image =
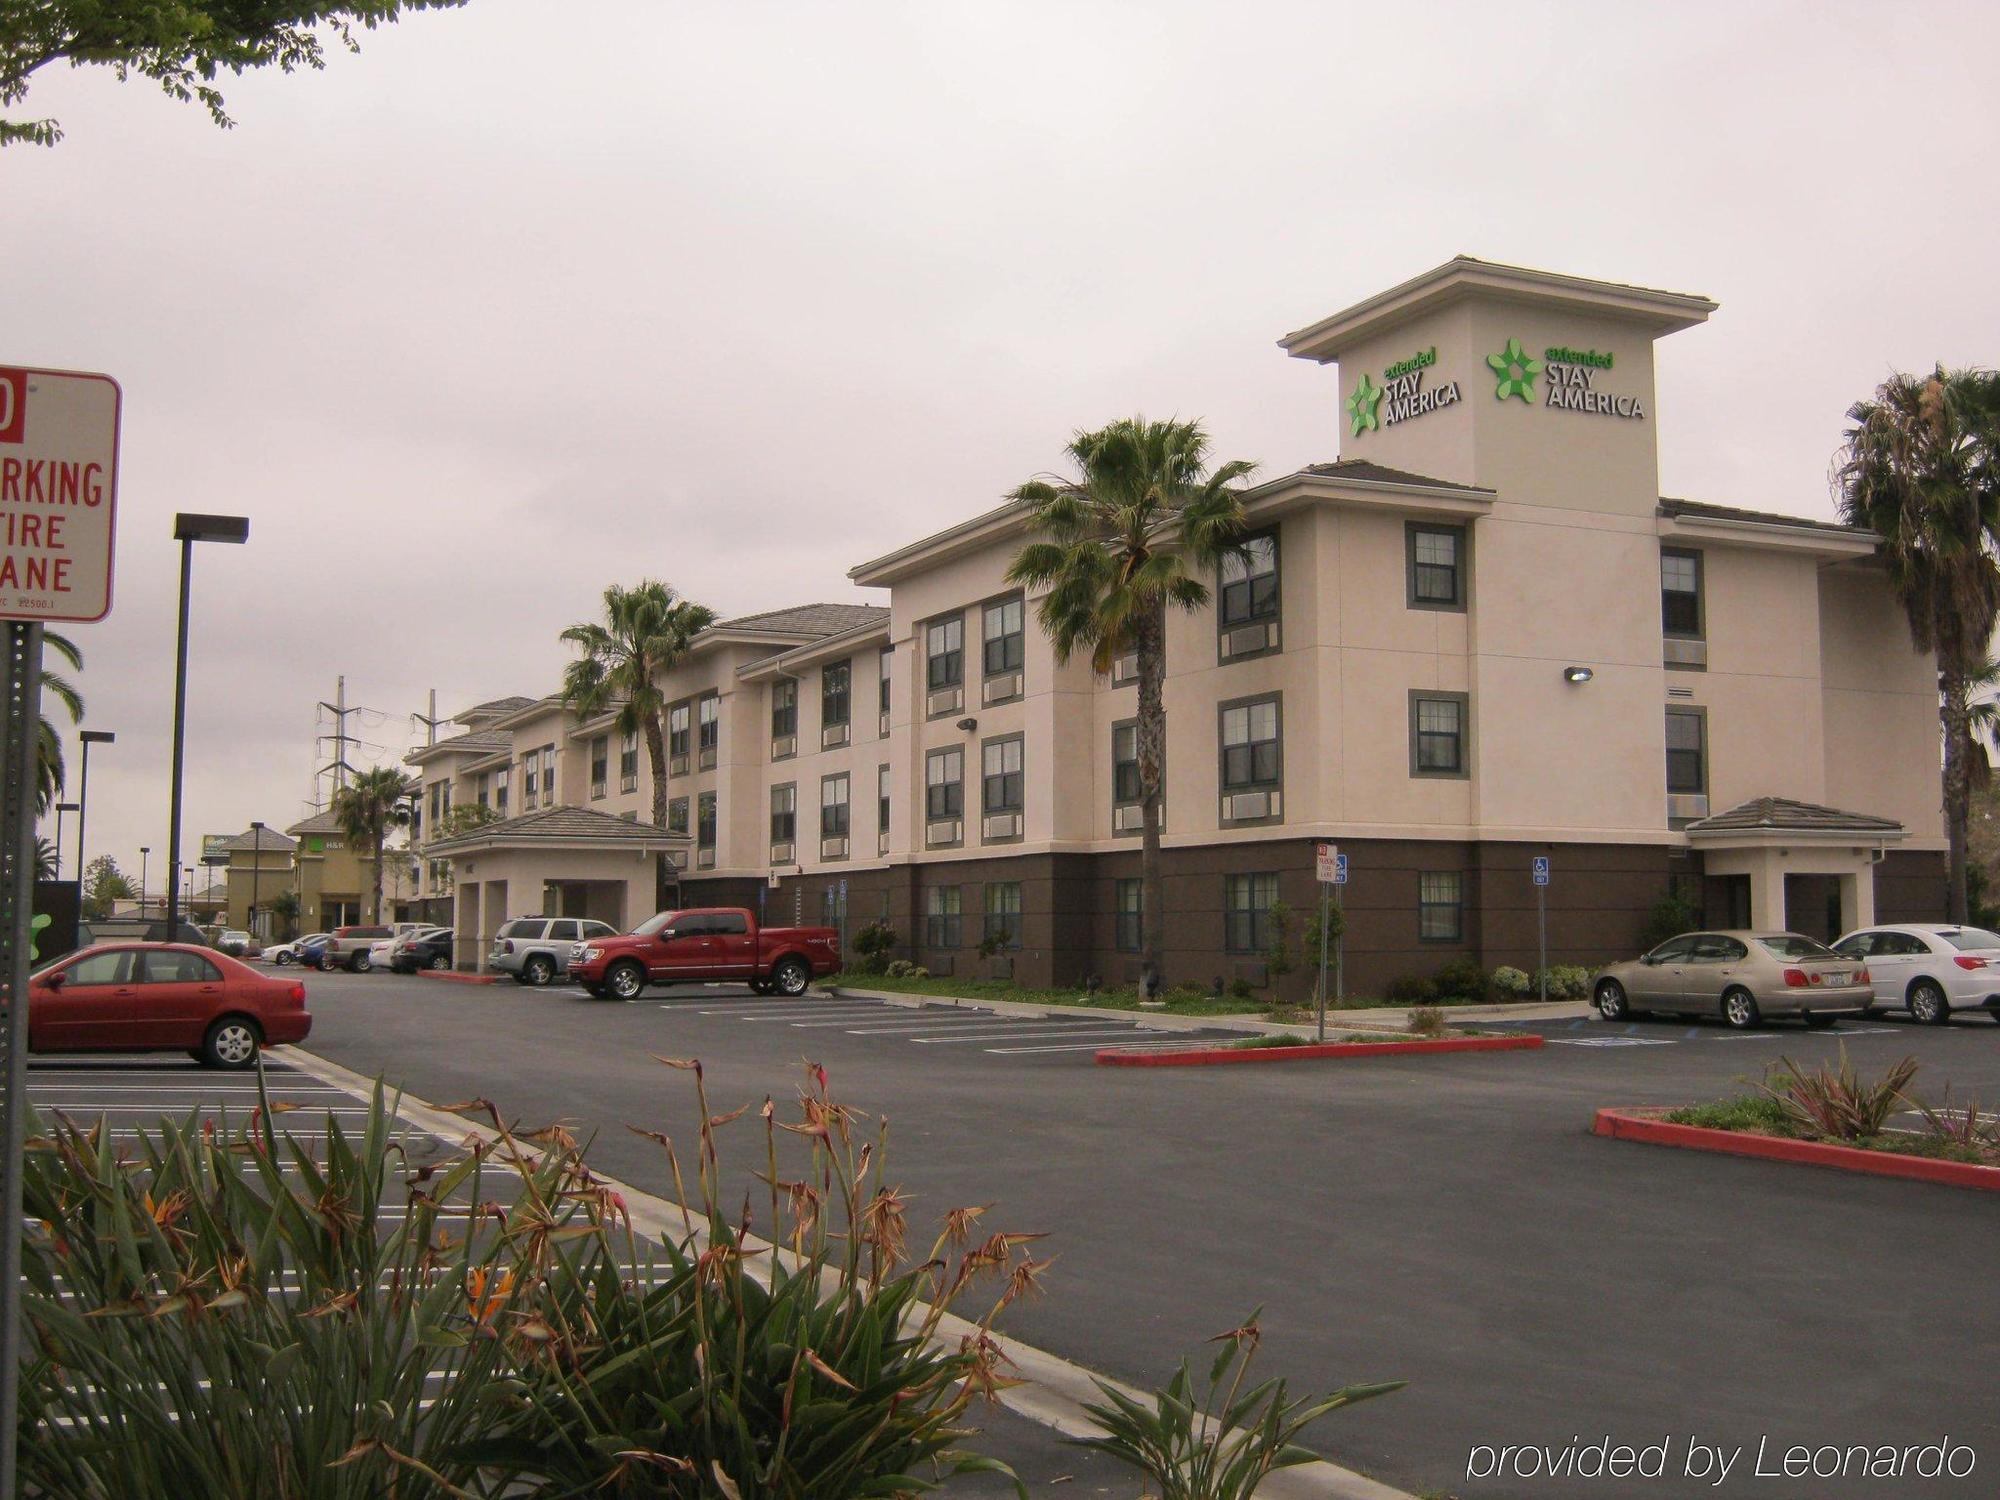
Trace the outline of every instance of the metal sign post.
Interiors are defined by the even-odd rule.
[[[1328,928],[1330,920],[1331,898],[1340,858],[1335,844],[1319,841],[1315,851],[1316,875],[1320,890],[1320,940],[1315,989],[1318,1041],[1324,1042],[1327,1005]]]
[[[1546,856],[1535,856],[1532,862],[1532,878],[1536,890],[1538,918],[1539,996],[1541,1003],[1546,1004],[1548,968],[1546,930],[1546,890],[1550,882],[1550,859]]]

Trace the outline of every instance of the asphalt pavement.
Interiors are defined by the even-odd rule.
[[[1979,1017],[1929,1029],[1892,1017],[1812,1032],[1791,1024],[1746,1034],[1698,1023],[1533,1021],[1550,1044],[1535,1051],[1209,1069],[1117,1070],[1092,1066],[1099,1024],[1087,1016],[987,1020],[817,999],[786,1001],[712,987],[650,992],[633,1004],[593,1001],[568,988],[477,987],[379,974],[308,976],[315,1053],[434,1101],[486,1095],[529,1124],[561,1117],[596,1131],[595,1165],[655,1194],[670,1191],[657,1149],[622,1126],[686,1132],[693,1105],[686,1074],[663,1068],[654,1056],[702,1057],[716,1109],[791,1095],[806,1060],[825,1065],[840,1098],[889,1119],[893,1171],[910,1189],[913,1232],[953,1205],[993,1203],[984,1223],[1050,1234],[1047,1297],[1015,1307],[1004,1332],[1137,1385],[1163,1381],[1179,1358],[1261,1306],[1264,1369],[1306,1392],[1354,1381],[1408,1378],[1410,1389],[1326,1419],[1310,1437],[1332,1460],[1417,1493],[1457,1496],[1743,1493],[1774,1497],[2000,1494],[2000,1410],[1989,1394],[2000,1312],[1982,1271],[2000,1230],[2000,1199],[1977,1192],[1601,1140],[1588,1132],[1598,1106],[1675,1104],[1735,1092],[1777,1059],[1831,1060],[1842,1045],[1865,1072],[1917,1055],[1920,1093],[2000,1100],[2000,1025]],[[1793,1444],[1900,1449],[1950,1438],[1976,1457],[1967,1478],[1851,1480],[1755,1476]],[[1655,1482],[1481,1476],[1501,1445],[1588,1446],[1601,1440],[1667,1445],[1674,1469]],[[1032,1478],[1126,1494],[1043,1435]],[[1683,1474],[1697,1443],[1740,1452],[1721,1487]],[[754,1165],[747,1132],[731,1170]]]

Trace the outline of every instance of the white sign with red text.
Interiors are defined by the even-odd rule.
[[[121,390],[109,375],[0,366],[0,619],[85,623],[102,619],[111,608]]]

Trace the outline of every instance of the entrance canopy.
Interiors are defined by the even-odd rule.
[[[1730,924],[1801,932],[1825,939],[1875,921],[1874,869],[1887,846],[1908,838],[1908,828],[1892,819],[1769,796],[1754,799],[1690,824],[1685,830],[1692,847],[1702,850],[1704,876],[1711,886],[1723,881],[1739,891],[1747,884],[1747,909],[1731,913]]]

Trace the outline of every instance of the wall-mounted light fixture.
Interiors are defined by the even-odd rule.
[[[1587,666],[1573,665],[1565,668],[1563,674],[1564,680],[1573,685],[1578,685],[1590,681],[1594,676],[1594,670]]]
[[[956,727],[960,730],[966,732],[971,732],[977,729],[978,723],[977,718],[968,717],[957,721]]]

